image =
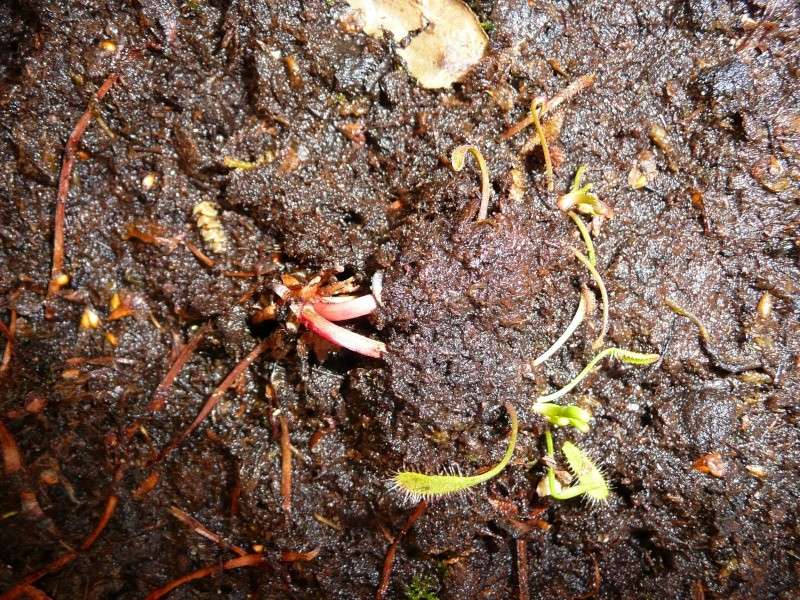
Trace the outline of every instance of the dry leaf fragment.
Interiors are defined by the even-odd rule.
[[[359,14],[363,32],[381,38],[384,32],[389,32],[398,42],[411,33],[422,30],[413,37],[408,45],[398,51],[411,75],[415,77],[421,86],[430,89],[447,88],[466,74],[482,57],[488,45],[488,38],[476,16],[462,0],[347,0],[348,4]]]
[[[376,37],[382,37],[384,31],[391,33],[395,40],[399,42],[411,31],[420,30],[423,26],[422,8],[416,0],[347,0],[348,4],[356,11],[360,13],[364,33]]]
[[[727,473],[728,465],[723,461],[720,453],[716,452],[712,452],[705,455],[696,460],[693,464],[694,469],[702,473],[706,473],[716,477],[722,477]]]

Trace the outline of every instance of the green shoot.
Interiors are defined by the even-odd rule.
[[[481,174],[481,201],[478,213],[478,222],[487,218],[490,193],[489,172],[488,167],[479,149],[473,145],[462,145],[455,148],[451,155],[451,163],[454,170],[459,172],[463,169],[467,152],[471,153],[478,164]]]
[[[541,415],[550,423],[555,427],[562,427],[571,426],[583,433],[589,432],[589,422],[592,416],[589,412],[582,408],[575,405],[562,406],[550,403],[536,403],[533,408],[535,412]]]
[[[557,483],[553,466],[548,466],[547,478],[550,495],[557,500],[568,500],[583,494],[591,504],[605,502],[609,495],[609,487],[602,472],[589,457],[587,453],[571,442],[567,441],[563,444],[562,449],[568,464],[577,482],[568,488],[564,489]],[[547,455],[551,463],[554,463],[554,451],[552,435],[548,428],[545,432]]]
[[[541,106],[544,102],[540,99],[534,99],[531,104],[530,117],[540,141],[544,158],[547,183],[547,191],[553,191],[554,185],[553,168],[549,149],[544,131],[540,119]]]
[[[574,389],[586,376],[590,374],[598,363],[607,357],[615,358],[627,364],[638,365],[642,366],[651,364],[657,361],[661,357],[657,354],[649,354],[636,352],[619,348],[606,348],[595,356],[578,375],[562,388],[555,392],[538,398],[536,403],[554,402]]]
[[[569,192],[559,198],[557,205],[563,211],[567,212],[572,210],[576,210],[580,213],[593,217],[601,217],[610,219],[614,213],[609,206],[602,202],[597,195],[591,192],[592,184],[589,183],[581,187],[580,183],[586,169],[586,165],[581,165],[578,169]]]
[[[466,476],[454,474],[434,475],[425,474],[414,471],[402,471],[393,476],[390,482],[390,487],[402,493],[412,502],[427,500],[460,492],[485,482],[499,475],[509,463],[514,451],[517,439],[518,427],[518,420],[516,411],[510,404],[506,403],[505,408],[509,415],[511,423],[511,431],[506,451],[500,462],[490,469],[476,475]]]
[[[573,253],[578,260],[586,267],[599,290],[601,295],[602,313],[602,322],[601,331],[599,335],[592,345],[593,349],[598,349],[603,345],[605,336],[607,334],[609,321],[609,303],[607,291],[603,281],[598,271],[588,258],[578,251],[573,248]]]
[[[697,316],[668,298],[665,298],[664,303],[676,314],[688,318],[697,328],[702,339],[708,343],[710,340],[710,335],[707,329]]]
[[[567,214],[575,223],[578,228],[587,250],[588,259],[592,266],[596,266],[596,255],[593,243],[589,233],[582,219],[573,211],[569,211]]]
[[[560,337],[544,352],[532,361],[531,365],[535,367],[545,362],[564,345],[584,319],[587,313],[591,312],[592,300],[591,293],[585,287],[582,291],[578,307],[574,316],[570,323]]]

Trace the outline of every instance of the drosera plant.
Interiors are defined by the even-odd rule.
[[[358,296],[353,294],[357,287],[351,278],[341,281],[335,280],[335,270],[318,275],[305,283],[298,276],[283,274],[281,281],[273,284],[272,289],[282,302],[288,305],[292,315],[294,326],[301,325],[333,344],[363,355],[380,359],[386,351],[385,344],[362,335],[336,324],[335,321],[343,321],[365,316],[375,311],[380,303],[380,278],[373,278],[374,285],[371,293]],[[274,307],[267,307],[266,311],[274,316]]]
[[[399,471],[389,480],[389,487],[405,496],[410,503],[439,498],[462,492],[488,481],[501,473],[506,467],[512,458],[516,444],[518,432],[518,419],[516,411],[512,405],[507,402],[504,406],[509,416],[511,429],[506,450],[500,461],[489,469],[477,474],[467,476],[452,472],[432,475],[414,471]]]
[[[569,192],[561,196],[557,203],[558,208],[565,212],[577,211],[578,213],[592,217],[593,230],[596,236],[603,221],[611,219],[614,211],[596,195],[591,191],[593,184],[589,183],[581,185],[582,178],[587,168],[584,164],[578,168]]]

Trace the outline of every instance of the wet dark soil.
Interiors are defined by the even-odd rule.
[[[438,598],[517,598],[520,547],[524,548],[531,598],[796,598],[800,593],[800,404],[800,11],[794,2],[534,2],[503,0],[470,3],[491,34],[486,58],[450,92],[417,88],[388,43],[351,31],[344,2],[279,0],[83,2],[9,0],[0,7],[0,321],[15,321],[13,351],[0,380],[0,419],[21,452],[22,469],[5,468],[0,494],[0,591],[79,545],[96,526],[111,494],[119,503],[94,545],[34,585],[52,598],[140,598],[185,573],[235,557],[172,516],[175,506],[246,552],[264,551],[268,566],[230,570],[180,586],[171,598],[374,598],[387,548],[413,508],[386,487],[386,479],[402,465],[475,471],[498,460],[508,431],[502,404],[509,401],[520,412],[521,436],[512,464],[499,478],[465,496],[432,503],[399,545],[387,597],[404,598],[412,581],[427,581]],[[553,359],[533,372],[527,364],[565,329],[588,278],[567,249],[580,241],[545,186],[541,153],[522,154],[529,131],[502,142],[499,134],[523,117],[534,96],[551,96],[590,71],[597,74],[596,84],[567,103],[557,148],[556,190],[566,191],[579,164],[615,213],[597,239],[598,263],[612,300],[608,344],[663,355],[647,368],[607,364],[572,394],[596,419],[579,443],[601,462],[614,491],[599,507],[538,497],[544,423],[530,408],[536,396],[564,384],[590,360],[600,319],[587,323]],[[367,359],[346,351],[319,351],[319,340],[286,327],[285,317],[255,324],[251,317],[274,300],[269,286],[284,274],[302,272],[307,278],[333,267],[367,287],[375,271],[384,272],[383,307],[348,326],[388,344],[384,360]],[[102,82],[113,71],[121,78],[93,109],[93,119],[81,141],[66,203],[65,254],[69,285],[45,304],[52,258],[56,191],[66,139]],[[159,463],[152,458],[194,419],[210,392],[265,337],[270,345],[187,441]],[[480,146],[490,166],[494,191],[489,221],[475,223],[478,180],[471,166],[456,174],[449,166],[450,151],[462,142]],[[201,201],[217,202],[228,245],[215,253],[197,228],[191,209]],[[183,344],[205,323],[209,329],[171,386],[162,411],[148,405]],[[282,508],[280,417],[286,418],[293,452],[291,510]],[[656,168],[647,188],[632,190],[627,174],[650,153]],[[711,339],[664,304],[668,298],[699,316]],[[317,548],[320,555],[308,561],[281,562],[282,551],[307,552]],[[132,310],[128,317],[109,320],[114,293]],[[78,328],[87,306],[103,320],[98,329]],[[714,452],[723,466],[714,475],[697,467]],[[199,262],[184,240],[208,253],[215,265]],[[253,169],[234,169],[226,157],[257,163]],[[559,430],[558,441],[578,437]]]

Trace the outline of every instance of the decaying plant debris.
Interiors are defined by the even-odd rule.
[[[269,598],[575,598],[791,598],[800,586],[797,554],[800,364],[797,30],[800,16],[792,3],[446,2],[470,21],[471,51],[415,70],[414,43],[439,42],[445,59],[464,46],[446,46],[429,2],[75,2],[44,0],[0,5],[0,195],[0,598],[264,597]],[[496,477],[455,498],[408,505],[386,483],[398,471],[479,473],[500,463]],[[608,362],[585,373],[566,404],[535,408],[534,401],[571,381],[602,349],[591,348],[602,336],[606,349],[634,349],[661,357],[645,369]],[[450,165],[454,148],[479,147],[487,164],[489,202],[482,217],[482,190],[471,164],[458,173]],[[404,24],[367,26],[365,4],[406,8]],[[607,299],[575,321],[577,304],[598,285],[586,263],[600,274]],[[513,455],[505,460],[506,404],[518,414]],[[595,507],[538,493],[551,476],[556,494],[604,501]],[[356,336],[356,353],[343,347],[330,323]],[[586,218],[593,246],[591,253],[574,220]],[[592,189],[572,180],[581,164]]]

